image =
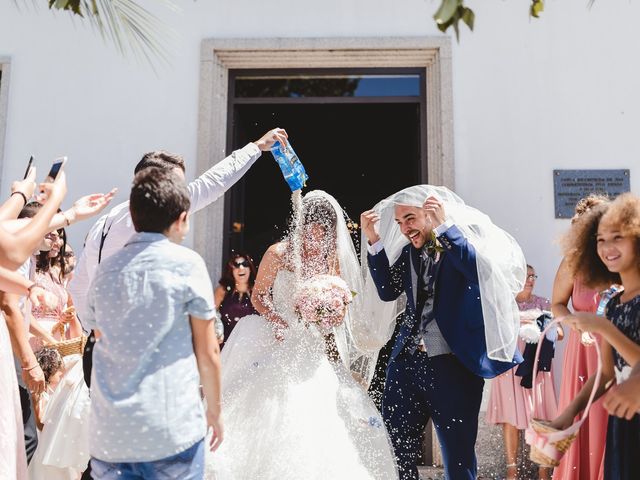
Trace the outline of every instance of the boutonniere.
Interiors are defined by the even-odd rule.
[[[434,231],[431,231],[430,239],[426,247],[426,251],[428,255],[435,257],[440,253],[444,252],[444,248],[442,246],[439,242]]]

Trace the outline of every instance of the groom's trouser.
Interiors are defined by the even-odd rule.
[[[468,371],[452,353],[429,358],[426,353],[419,351],[412,354],[405,351],[392,361],[388,370],[383,401],[383,417],[392,441],[398,465],[401,480],[418,480],[417,459],[421,449],[423,433],[429,418],[433,420],[441,447],[446,479],[456,480],[475,479],[477,475],[475,447],[484,380]]]

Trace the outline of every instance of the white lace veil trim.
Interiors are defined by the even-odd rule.
[[[476,250],[476,261],[484,321],[486,342],[489,358],[501,361],[511,361],[516,349],[520,320],[515,295],[522,290],[526,276],[526,262],[522,251],[515,239],[494,224],[487,215],[465,204],[463,200],[447,188],[428,185],[417,185],[403,190],[379,202],[373,209],[380,215],[380,222],[376,225],[391,266],[395,263],[408,241],[395,222],[394,207],[399,204],[421,207],[428,197],[434,196],[443,203],[447,219],[452,221]],[[365,309],[369,323],[362,335],[369,349],[381,348],[389,339],[393,331],[396,317],[404,308],[400,301],[381,302],[367,267],[367,240],[362,236],[362,263],[365,280]]]
[[[336,239],[337,257],[339,264],[340,276],[355,294],[353,301],[349,307],[344,323],[338,327],[334,328],[334,334],[338,351],[343,362],[353,375],[366,389],[375,373],[375,366],[379,349],[369,350],[362,348],[359,342],[358,326],[368,323],[364,317],[365,311],[362,304],[364,297],[363,279],[360,266],[356,252],[346,221],[347,216],[334,197],[321,190],[314,190],[304,195],[304,200],[315,198],[321,198],[327,201],[335,211],[337,221],[336,226]],[[304,211],[304,202],[298,202],[294,201],[294,209],[299,204]]]

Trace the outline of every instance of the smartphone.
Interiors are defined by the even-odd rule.
[[[51,181],[55,180],[60,170],[67,160],[66,156],[62,157],[60,157],[55,160],[47,176],[48,179],[51,179]]]
[[[28,162],[28,165],[25,172],[23,179],[26,179],[31,169],[34,158],[33,156],[30,156],[30,158]]]

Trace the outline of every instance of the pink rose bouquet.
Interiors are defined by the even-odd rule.
[[[347,307],[353,299],[353,295],[345,281],[338,276],[328,275],[317,275],[303,282],[295,294],[294,303],[296,312],[305,323],[316,324],[324,330],[341,325],[344,319]]]

